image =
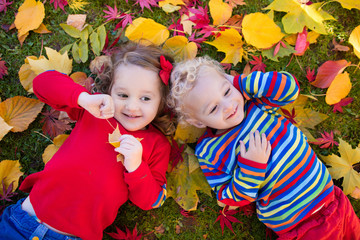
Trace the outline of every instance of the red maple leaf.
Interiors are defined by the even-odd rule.
[[[239,214],[241,212],[243,212],[244,215],[248,217],[252,216],[255,212],[255,203],[251,203],[241,207],[240,206],[238,210]]]
[[[274,45],[276,45],[274,49],[273,56],[275,57],[278,53],[279,52],[281,47],[286,48],[287,48],[286,44],[282,41],[280,41],[276,44]]]
[[[331,148],[335,145],[339,146],[339,143],[334,140],[334,135],[332,130],[330,133],[324,131],[324,135],[323,133],[320,133],[322,137],[321,138],[317,138],[316,141],[312,142],[308,142],[310,143],[318,145],[320,145],[320,148]]]
[[[53,4],[56,11],[57,7],[58,7],[64,11],[65,12],[64,8],[67,4],[68,6],[68,4],[67,0],[50,0],[50,3],[54,3]]]
[[[109,9],[107,10],[103,10],[104,13],[108,15],[103,16],[106,20],[107,21],[118,19],[120,19],[121,11],[118,11],[117,8],[116,3],[114,7],[115,8],[113,8],[108,5],[105,6]]]
[[[51,111],[47,111],[43,113],[42,113],[45,117],[39,122],[44,122],[44,124],[42,128],[43,133],[49,135],[51,139],[58,135],[63,133],[67,130],[71,130],[73,128],[69,125],[68,124],[72,121],[66,119],[60,120],[58,119],[61,112],[54,109],[49,110]]]
[[[343,107],[353,102],[353,98],[351,97],[347,97],[349,98],[345,98],[343,99],[339,102],[335,104],[334,103],[333,112],[335,113],[337,111],[343,113],[343,111],[342,107]]]
[[[0,12],[3,12],[4,10],[4,14],[6,14],[7,8],[7,6],[11,5],[13,2],[7,2],[7,0],[0,0]]]
[[[281,110],[284,114],[284,117],[289,120],[292,124],[296,124],[297,123],[294,118],[296,117],[295,109],[293,107],[291,114],[288,110],[281,108]]]
[[[220,213],[217,218],[215,222],[219,221],[222,230],[222,234],[223,234],[224,226],[226,226],[234,233],[231,222],[232,223],[233,222],[243,223],[233,216],[231,216],[235,214],[239,211],[235,210],[228,210],[229,206],[228,205],[218,212]]]
[[[306,78],[307,78],[309,82],[313,82],[315,79],[316,78],[315,73],[315,69],[311,70],[310,67],[307,67],[306,72]]]
[[[189,11],[196,15],[190,17],[189,20],[196,24],[195,25],[194,28],[197,29],[202,29],[207,26],[209,26],[210,21],[207,11],[208,13],[208,9],[207,6],[204,8],[203,9],[200,5],[198,9],[190,8]]]
[[[182,156],[182,152],[184,151],[185,144],[183,144],[180,148],[177,142],[173,139],[172,140],[172,144],[170,156],[170,160],[172,160],[172,166],[171,171],[175,168],[178,163],[183,161],[184,160]]]
[[[148,8],[151,12],[152,11],[151,6],[156,7],[158,7],[156,0],[136,0],[135,4],[133,5],[138,4],[139,4],[143,12],[144,7]]]
[[[265,72],[265,68],[266,66],[262,61],[262,57],[260,54],[259,58],[255,56],[253,56],[253,59],[255,60],[250,61],[250,65],[251,64],[255,66],[251,69],[251,72],[258,71],[260,71]]]
[[[0,61],[0,79],[2,79],[4,75],[7,75],[8,73],[7,69],[8,71],[8,69],[5,65],[6,62],[5,61]],[[1,57],[0,59],[1,60]]]
[[[183,25],[181,23],[181,19],[176,20],[178,21],[173,20],[173,22],[168,28],[169,30],[173,30],[173,36],[179,35],[184,36],[185,36],[184,29],[183,30]]]
[[[122,240],[140,240],[142,236],[142,234],[138,235],[137,226],[137,224],[136,224],[134,229],[133,230],[132,234],[131,232],[126,226],[126,233],[122,231],[117,227],[116,228],[117,233],[106,233],[110,236],[115,239]]]
[[[6,189],[4,180],[5,180],[6,177],[2,179],[2,184],[3,188],[2,190],[3,194],[0,194],[0,200],[3,200],[11,202],[12,200],[10,198],[18,194],[14,192],[13,191],[13,185],[14,181],[9,185],[7,189]]]

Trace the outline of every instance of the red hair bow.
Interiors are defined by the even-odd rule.
[[[165,85],[168,85],[169,80],[170,76],[173,66],[162,54],[160,57],[160,61],[161,69],[163,70],[160,70],[159,75],[161,79]]]

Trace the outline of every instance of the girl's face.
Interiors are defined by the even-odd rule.
[[[161,101],[160,82],[158,74],[155,72],[136,65],[128,64],[129,65],[122,64],[116,68],[115,72],[113,85],[110,91],[110,94],[114,101],[115,111],[114,117],[123,127],[129,131],[134,131],[144,129],[148,124],[152,122],[156,115]]]

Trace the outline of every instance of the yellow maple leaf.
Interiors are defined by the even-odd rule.
[[[331,105],[335,104],[339,102],[348,95],[352,87],[352,85],[350,81],[349,74],[346,72],[337,75],[331,83],[328,89],[327,90],[325,100],[327,104]]]
[[[360,1],[356,0],[333,0],[339,2],[342,6],[342,7],[351,10],[349,9],[355,8],[360,10]]]
[[[213,19],[213,25],[221,25],[225,23],[232,15],[232,7],[228,4],[224,2],[221,0],[210,0],[209,3],[209,8],[211,16]]]
[[[23,64],[20,68],[19,73],[18,71],[19,79],[21,84],[28,93],[33,93],[33,79],[38,75],[33,72],[29,63],[28,59],[38,60],[38,58],[35,56],[28,56],[25,60],[25,64]],[[44,59],[45,58],[44,56],[40,56],[39,59]]]
[[[79,11],[84,10],[84,7],[89,4],[90,4],[90,3],[83,0],[68,0],[69,7],[75,11]]]
[[[66,134],[61,134],[57,136],[53,139],[53,144],[47,146],[42,155],[43,162],[46,164],[53,156],[58,150],[60,147],[68,137],[70,135]]]
[[[52,70],[56,70],[67,75],[71,73],[72,67],[72,59],[69,59],[69,58],[66,51],[64,54],[61,54],[55,50],[51,49],[52,48],[45,47],[46,52],[48,59],[44,58],[39,58],[38,60],[34,60],[34,59],[28,57],[27,59],[31,67],[31,70],[37,75],[45,71]]]
[[[163,25],[158,23],[151,19],[140,17],[136,19],[126,28],[125,32],[125,36],[130,40],[136,42],[138,42],[144,45],[149,45],[151,44],[160,45],[165,42],[168,38],[169,36],[169,32],[166,26]]]
[[[322,10],[321,6],[323,2],[313,3],[309,5],[305,4],[301,4],[298,0],[275,0],[268,6],[264,9],[284,12],[288,13],[282,18],[282,22],[284,27],[285,32],[290,34],[293,33],[298,33],[303,31],[304,26],[308,27],[308,28],[321,34],[327,34],[325,27],[322,23],[326,20],[337,20],[329,14]]]
[[[207,42],[207,41],[204,43],[215,46],[218,50],[219,51],[223,52],[226,54],[225,58],[220,62],[223,63],[232,63],[235,65],[239,62],[241,62],[244,54],[243,43],[242,37],[241,36],[238,31],[232,28],[231,28],[220,32],[221,35],[211,42]]]
[[[41,111],[44,105],[45,104],[36,99],[29,98],[21,96],[16,96],[6,100],[0,103],[0,115],[9,126],[14,127],[10,130],[13,132],[20,132],[26,130],[31,122],[33,122],[37,116]]]
[[[280,27],[276,25],[274,21],[267,15],[262,13],[255,13],[249,14],[244,17],[242,24],[242,29],[245,41],[249,44],[253,45],[257,48],[269,48],[282,39],[285,35],[281,31]]]
[[[18,185],[18,181],[19,179],[23,174],[20,170],[20,164],[18,160],[2,160],[0,163],[0,193],[3,194],[3,189],[2,180],[4,180],[5,189],[7,189],[9,185],[13,182],[13,192],[17,189]]]
[[[168,39],[164,44],[163,49],[168,52],[172,54],[172,56],[174,56],[176,62],[178,62],[195,58],[197,54],[197,49],[198,51],[197,45],[193,42],[189,42],[187,38],[183,36],[175,36],[173,37]]]
[[[204,133],[206,129],[204,128],[197,128],[194,126],[190,125],[186,125],[178,124],[178,125],[175,132],[174,140],[180,140],[186,143],[193,143],[197,141],[200,136]]]
[[[351,33],[349,39],[349,43],[353,45],[355,55],[359,58],[360,58],[360,26],[359,24]]]
[[[117,126],[112,133],[109,134],[108,139],[109,143],[116,148],[118,148],[120,145],[119,138],[120,138],[122,134],[120,133],[118,125]]]
[[[0,118],[0,140],[2,140],[2,139],[13,127],[8,125],[1,116]]]
[[[354,165],[360,162],[360,149],[359,147],[352,149],[351,145],[339,138],[339,149],[340,157],[334,154],[327,156],[321,156],[321,158],[326,164],[330,166],[328,169],[331,175],[334,179],[344,178],[342,184],[345,195],[353,193],[356,187],[360,188],[360,173],[354,170],[353,165]]]
[[[287,110],[291,113],[293,108],[295,111],[295,115],[294,119],[296,122],[294,125],[298,127],[307,137],[309,142],[310,141],[314,141],[316,140],[312,135],[307,128],[314,129],[316,125],[328,118],[328,115],[320,113],[308,108],[305,108],[306,103],[308,99],[308,97],[304,95],[300,94],[296,100],[294,102],[283,107],[281,108]],[[283,113],[280,109],[279,113],[283,114]]]
[[[18,36],[22,36],[26,34],[31,30],[37,29],[41,24],[45,16],[45,9],[43,3],[39,1],[31,0],[25,0],[23,4],[19,7],[18,12],[15,18],[15,25],[18,30]]]

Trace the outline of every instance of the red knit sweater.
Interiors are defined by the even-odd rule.
[[[40,100],[59,110],[66,111],[72,119],[77,120],[76,125],[68,138],[53,157],[45,166],[44,170],[28,176],[20,186],[21,190],[30,192],[30,200],[37,216],[40,220],[61,231],[80,237],[85,240],[102,239],[104,229],[113,222],[118,212],[119,207],[129,199],[136,205],[143,209],[151,209],[153,204],[158,201],[158,196],[163,194],[163,186],[166,182],[165,175],[168,164],[170,152],[170,145],[165,136],[151,125],[145,130],[129,132],[120,125],[114,118],[108,119],[113,126],[119,125],[121,134],[129,134],[142,139],[143,153],[141,166],[135,171],[128,173],[120,162],[116,161],[117,152],[108,142],[108,135],[115,129],[105,120],[96,118],[78,106],[77,100],[80,93],[87,90],[67,76],[55,71],[47,71],[34,78],[33,85],[34,92]]]

